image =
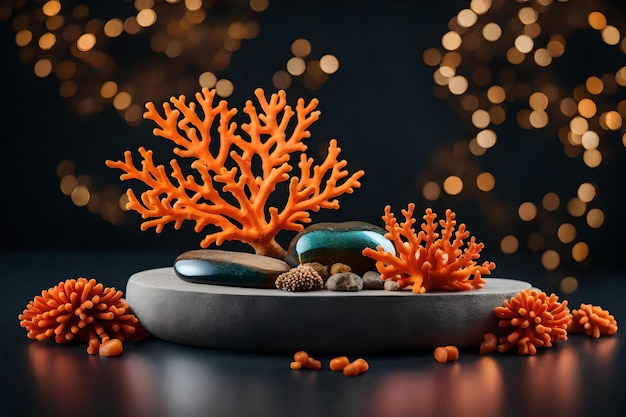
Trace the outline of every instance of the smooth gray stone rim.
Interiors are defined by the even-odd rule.
[[[191,283],[179,279],[172,268],[159,268],[136,273],[129,278],[126,290],[126,299],[133,312],[151,334],[169,342],[220,349],[264,352],[303,351],[332,353],[402,351],[434,348],[438,346],[453,345],[460,347],[479,346],[485,333],[492,332],[500,335],[497,318],[492,310],[524,289],[532,288],[529,283],[510,279],[486,278],[487,284],[481,289],[457,292],[433,292],[417,295],[407,291],[364,290],[356,292],[338,292],[323,290],[308,292],[288,292],[275,289],[248,288]]]

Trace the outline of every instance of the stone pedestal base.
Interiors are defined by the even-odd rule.
[[[247,288],[189,283],[178,278],[171,267],[141,271],[131,276],[126,288],[126,300],[143,325],[152,335],[170,342],[221,349],[272,352],[302,350],[333,353],[403,351],[430,349],[444,345],[454,345],[458,347],[479,346],[486,332],[500,332],[493,309],[520,291],[531,287],[530,283],[508,279],[488,278],[484,288],[465,292],[435,292],[417,295],[407,291],[364,290],[357,292],[336,292],[324,290],[296,293],[272,289]]]

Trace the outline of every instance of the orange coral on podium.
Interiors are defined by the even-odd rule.
[[[164,116],[160,115],[152,102],[147,103],[144,118],[152,120],[159,126],[154,129],[154,134],[172,141],[176,146],[173,151],[178,157],[192,159],[190,166],[196,174],[184,176],[183,170],[176,159],[170,160],[171,170],[169,176],[164,165],[155,165],[152,152],[142,147],[138,151],[143,160],[140,169],[136,166],[129,151],[124,152],[125,161],[106,161],[107,166],[126,172],[119,177],[123,180],[136,179],[145,183],[149,189],[138,198],[129,188],[127,207],[140,213],[145,220],[142,224],[142,231],[153,227],[160,233],[166,224],[173,223],[177,230],[185,220],[195,221],[195,231],[199,232],[210,224],[221,230],[208,233],[201,242],[202,248],[232,240],[244,242],[252,246],[257,254],[283,258],[286,251],[274,240],[280,230],[302,231],[304,223],[311,223],[309,211],[340,208],[336,197],[360,187],[359,179],[365,174],[361,169],[351,175],[345,168],[348,162],[337,159],[340,151],[335,138],[330,141],[326,158],[321,165],[313,166],[314,161],[304,153],[307,148],[302,139],[310,137],[309,127],[319,118],[318,99],[313,99],[307,104],[300,98],[294,110],[287,104],[286,93],[282,90],[267,99],[262,88],[254,91],[261,109],[248,100],[243,110],[251,120],[241,126],[248,140],[236,133],[237,124],[231,120],[238,110],[228,108],[226,100],[214,105],[215,90],[204,89],[195,95],[197,103],[187,103],[184,94],[163,104]],[[269,198],[279,184],[287,181],[288,196],[283,208],[267,207]],[[300,152],[299,175],[292,175],[291,155]],[[213,144],[213,129],[215,123],[219,144]],[[291,132],[286,132],[294,115],[296,123]]]
[[[464,240],[471,236],[464,223],[456,229],[455,213],[448,209],[446,213],[446,218],[439,221],[441,228],[441,237],[437,230],[436,216],[430,208],[426,209],[420,231],[416,235],[413,226],[416,221],[412,216],[416,205],[410,202],[407,209],[401,211],[406,220],[399,225],[389,206],[385,206],[383,218],[387,232],[384,236],[394,243],[398,255],[386,252],[380,246],[375,250],[369,248],[363,249],[363,254],[377,261],[376,266],[383,279],[390,279],[398,282],[400,289],[412,285],[413,293],[423,293],[431,290],[460,291],[483,287],[486,281],[481,276],[489,274],[495,267],[495,263],[486,261],[480,266],[476,261],[485,244],[475,242],[473,235],[464,250]]]

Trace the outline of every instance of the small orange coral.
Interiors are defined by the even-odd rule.
[[[587,336],[598,338],[602,335],[612,335],[616,333],[618,329],[617,321],[607,310],[603,310],[601,307],[582,303],[579,309],[572,309],[572,320],[567,330],[573,333],[586,333]]]
[[[547,296],[545,292],[540,292],[534,289],[526,289],[509,300],[505,300],[503,306],[499,306],[494,309],[494,313],[500,318],[499,327],[510,327],[514,329],[509,335],[499,339],[498,351],[503,352],[507,351],[514,346],[518,346],[518,353],[522,355],[536,355],[536,347],[551,347],[554,342],[567,340],[567,328],[571,318],[566,300],[558,303],[558,297],[554,294]]]
[[[21,326],[28,331],[28,338],[41,341],[53,337],[56,343],[62,344],[77,340],[88,342],[87,353],[92,354],[98,353],[100,345],[112,339],[124,340],[134,333],[139,323],[134,314],[130,313],[128,304],[122,297],[122,291],[107,287],[93,279],[82,278],[70,279],[60,283],[55,287],[42,291],[41,296],[37,296],[27,304],[26,309],[18,317]]]
[[[495,267],[495,263],[486,261],[480,266],[476,261],[485,244],[475,242],[473,235],[464,250],[464,240],[471,236],[464,223],[455,231],[455,214],[449,208],[446,212],[446,218],[439,221],[441,228],[441,237],[437,230],[436,216],[430,208],[426,209],[421,230],[416,235],[413,226],[416,221],[412,216],[416,205],[410,202],[407,209],[401,211],[406,220],[399,225],[389,206],[385,206],[383,218],[387,232],[384,236],[393,242],[397,251],[397,255],[384,251],[380,246],[375,250],[368,248],[363,250],[362,254],[376,260],[376,267],[382,279],[390,279],[398,282],[400,289],[412,285],[413,293],[423,293],[430,290],[461,291],[483,287],[486,282],[481,276],[489,274]]]

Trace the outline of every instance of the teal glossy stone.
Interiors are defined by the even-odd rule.
[[[375,270],[375,261],[362,255],[363,249],[367,247],[375,249],[380,245],[385,251],[395,254],[395,249],[391,241],[384,237],[386,230],[366,222],[356,221],[350,221],[341,223],[320,223],[307,227],[292,239],[287,250],[286,260],[289,265],[295,266],[300,263],[313,262],[318,262],[324,265],[329,266],[335,263],[343,263],[349,265],[354,273],[361,275],[370,270]]]
[[[234,286],[268,288],[274,287],[274,283],[277,277],[292,268],[282,260],[248,253],[219,250],[192,250],[179,255],[174,262],[174,270],[177,276],[185,281],[197,283]]]

